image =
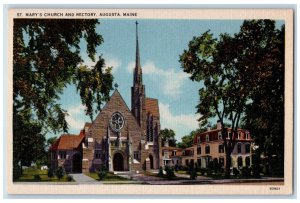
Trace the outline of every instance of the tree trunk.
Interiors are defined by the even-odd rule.
[[[231,160],[231,153],[230,153],[226,151],[226,158],[225,173],[225,178],[230,178],[230,174]]]

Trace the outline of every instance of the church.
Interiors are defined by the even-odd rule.
[[[84,127],[78,135],[65,134],[60,136],[50,148],[50,165],[54,170],[59,166],[63,166],[67,172],[93,172],[104,166],[110,171],[132,171],[136,172],[144,170],[158,169],[161,165],[160,160],[161,159],[160,152],[161,141],[159,137],[160,127],[160,116],[158,103],[157,99],[146,97],[145,86],[143,83],[142,68],[140,62],[140,58],[138,34],[138,24],[136,21],[136,44],[135,67],[133,73],[133,84],[131,88],[131,108],[128,107],[119,91],[115,89],[109,100],[105,105],[92,123],[86,123]]]

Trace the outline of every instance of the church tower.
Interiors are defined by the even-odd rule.
[[[145,129],[145,122],[144,122],[146,118],[145,111],[145,86],[143,85],[142,76],[142,70],[140,62],[139,44],[138,39],[138,23],[136,20],[136,56],[134,72],[133,79],[133,85],[131,89],[131,110],[134,116],[137,120],[142,129]]]

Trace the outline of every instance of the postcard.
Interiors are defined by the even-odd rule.
[[[10,8],[8,14],[8,41],[6,77],[7,94],[6,175],[7,194],[141,194],[220,195],[291,195],[293,191],[293,63],[293,28],[293,9],[92,9],[24,9]]]

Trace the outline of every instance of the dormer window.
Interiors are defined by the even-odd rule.
[[[222,132],[220,132],[222,131],[218,132],[218,140],[222,140]]]
[[[209,142],[209,134],[207,134],[206,137],[206,142]]]
[[[228,134],[227,138],[230,139],[232,134],[231,132],[228,132]]]
[[[245,135],[245,139],[249,139],[249,132],[246,132]]]
[[[200,136],[198,136],[197,139],[197,143],[200,144],[201,142]]]
[[[238,132],[238,138],[236,139],[240,139],[241,137],[241,132]]]

